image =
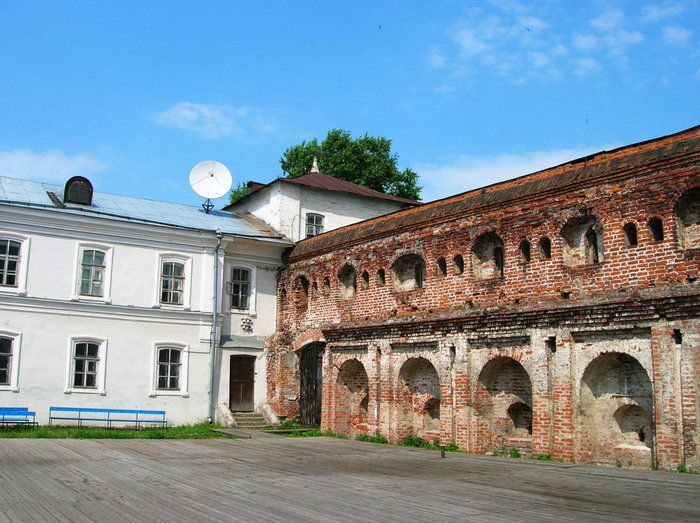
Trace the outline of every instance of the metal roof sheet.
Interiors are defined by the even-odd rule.
[[[91,206],[68,204],[63,207],[56,206],[48,195],[50,191],[63,200],[63,186],[6,177],[0,177],[0,203],[46,209],[50,211],[107,219],[207,231],[221,230],[224,234],[272,240],[282,240],[286,243],[283,236],[273,230],[257,226],[250,220],[228,212],[213,210],[208,214],[201,208],[188,205],[94,192]]]

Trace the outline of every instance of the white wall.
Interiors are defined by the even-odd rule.
[[[251,194],[245,200],[236,210],[242,212],[248,212],[263,220],[276,230],[294,241],[298,241],[306,237],[306,215],[308,212],[324,215],[324,230],[328,231],[360,221],[393,212],[405,208],[403,204],[382,199],[365,197],[350,193],[320,189],[282,180],[278,180],[270,185]]]
[[[166,410],[169,423],[184,424],[205,420],[209,413],[211,311],[213,305],[215,233],[151,226],[2,205],[0,216],[0,231],[28,238],[27,248],[21,252],[20,264],[27,268],[26,296],[9,287],[0,287],[0,331],[17,336],[12,365],[20,371],[13,387],[0,387],[0,406],[21,406],[37,412],[37,422],[48,423],[48,406],[74,406]],[[220,251],[219,282],[227,281],[226,272],[232,263],[244,262],[255,268],[257,275],[253,333],[242,333],[225,299],[221,301],[220,333],[258,338],[274,332],[276,277],[284,245],[268,245],[265,240],[232,240],[225,237]],[[111,254],[105,277],[110,280],[110,293],[102,298],[82,297],[77,291],[80,266],[80,244],[107,249]],[[104,387],[77,390],[71,387],[73,371],[73,343],[77,337],[100,341],[103,352],[98,363],[98,373],[104,371]],[[177,256],[187,264],[185,302],[182,307],[159,304],[160,255]],[[183,347],[181,391],[158,391],[155,386],[155,349],[158,344]],[[220,351],[216,402],[228,400],[228,361],[224,370]],[[256,385],[256,404],[265,403],[265,361],[258,349],[260,381]]]

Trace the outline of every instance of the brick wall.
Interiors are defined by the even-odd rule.
[[[700,468],[697,455],[697,387],[700,381],[700,283],[700,247],[697,243],[700,128],[608,152],[518,179],[340,229],[297,244],[279,281],[278,333],[269,340],[268,399],[281,415],[294,415],[298,393],[298,354],[309,342],[324,342],[328,359],[323,378],[322,426],[350,434],[379,431],[394,442],[408,433],[448,442],[473,452],[495,452],[514,448],[567,461],[643,467],[657,463],[666,469],[685,464]],[[350,367],[366,387],[360,392],[348,392]]]

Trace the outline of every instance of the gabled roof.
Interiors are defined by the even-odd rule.
[[[251,194],[277,183],[288,183],[297,184],[324,190],[349,193],[367,197],[381,199],[404,204],[408,206],[417,206],[422,205],[422,202],[385,194],[371,189],[318,172],[313,172],[296,178],[278,178],[266,185],[260,184],[256,182],[252,182],[252,191],[232,205],[224,207],[225,211],[237,205]]]
[[[92,204],[88,206],[62,202],[63,186],[6,177],[0,177],[0,204],[37,208],[54,212],[151,225],[174,227],[193,230],[212,231],[220,230],[223,234],[291,243],[282,236],[268,227],[262,227],[248,218],[222,211],[213,210],[208,214],[201,208],[193,206],[97,192],[93,193]]]
[[[532,199],[546,198],[550,194],[576,186],[584,187],[604,179],[616,178],[623,179],[636,173],[656,169],[669,168],[672,162],[700,161],[700,125],[681,132],[608,151],[603,151],[544,170],[435,201],[410,209],[406,209],[346,226],[300,241],[291,252],[289,260],[294,261],[374,239],[394,235],[397,231],[445,222],[478,212],[485,212],[494,207],[511,204],[517,200],[522,206]]]

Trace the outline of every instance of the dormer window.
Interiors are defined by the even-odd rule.
[[[68,180],[65,186],[64,193],[64,202],[90,206],[92,203],[93,187],[89,180],[80,176],[75,176]]]

